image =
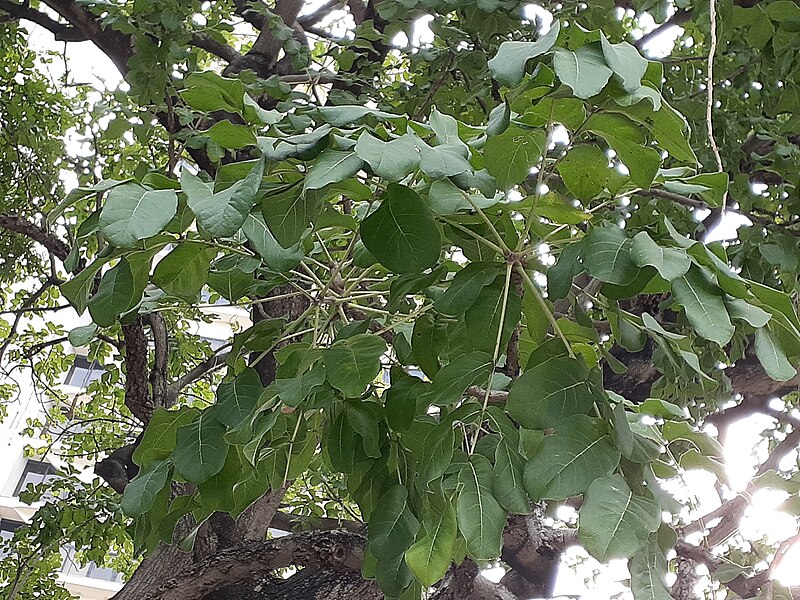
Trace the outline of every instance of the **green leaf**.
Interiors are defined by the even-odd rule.
[[[176,473],[191,483],[202,483],[220,471],[224,465],[228,450],[228,446],[224,439],[225,427],[218,419],[213,409],[205,409],[194,422],[180,427],[177,431],[176,438],[176,448],[172,457]]]
[[[627,42],[612,44],[601,33],[601,43],[602,51],[605,62],[622,81],[624,89],[628,92],[635,92],[641,85],[641,80],[647,70],[648,64],[636,48]]]
[[[366,387],[373,381],[380,371],[380,356],[386,352],[386,345],[383,339],[373,334],[360,334],[336,342],[323,352],[323,358],[329,383],[341,391],[347,397],[356,398],[360,397]]]
[[[373,172],[379,177],[392,181],[398,181],[414,171],[419,166],[420,158],[414,144],[413,137],[407,134],[386,143],[365,131],[359,136],[355,151],[359,158],[369,164]]]
[[[439,230],[427,206],[417,193],[407,187],[397,184],[389,184],[379,208],[361,222],[361,236],[366,247],[379,262],[396,273],[409,273],[420,272],[432,266],[438,261],[441,250],[441,240]]]
[[[185,79],[185,89],[180,92],[182,98],[190,106],[198,110],[207,112],[222,111],[233,113],[238,113],[242,110],[244,89],[241,79],[226,79],[211,71],[190,73]]]
[[[581,545],[598,560],[605,563],[614,558],[629,558],[635,555],[646,543],[650,534],[658,529],[661,522],[661,511],[658,503],[649,498],[635,495],[628,486],[624,478],[619,473],[595,479],[586,492],[583,503],[580,509],[579,534]]]
[[[279,395],[281,399],[286,405],[295,407],[300,405],[313,391],[324,383],[326,379],[326,369],[323,362],[318,362],[310,369],[302,372],[291,378],[280,378],[276,379],[275,384]]]
[[[459,401],[466,388],[478,382],[483,383],[488,382],[492,366],[492,359],[489,353],[478,351],[473,351],[459,356],[439,370],[436,374],[429,390],[423,397],[425,402],[441,406],[451,405]]]
[[[542,156],[545,143],[545,135],[543,131],[538,129],[526,130],[516,125],[511,125],[506,131],[499,135],[489,138],[484,148],[484,158],[486,170],[495,177],[500,188],[506,190],[520,183],[528,177],[531,168],[539,162]]]
[[[97,293],[88,301],[88,307],[93,320],[99,327],[108,327],[113,325],[119,315],[131,308],[133,302],[134,288],[134,279],[130,264],[123,257],[115,267],[111,268],[102,276]]]
[[[660,246],[654,242],[646,232],[642,231],[634,237],[630,251],[630,255],[634,263],[639,267],[654,266],[665,280],[671,281],[685,275],[691,265],[691,260],[685,251],[678,249]]]
[[[170,463],[165,460],[157,460],[152,462],[144,469],[126,486],[120,505],[125,514],[132,517],[140,516],[148,512],[153,506],[157,495],[167,483],[170,471]]]
[[[274,237],[283,248],[290,248],[300,241],[304,232],[308,229],[309,223],[313,221],[319,213],[321,206],[319,193],[304,190],[298,185],[292,185],[287,188],[268,194],[262,199],[261,206],[264,219]]]
[[[456,176],[471,170],[471,166],[468,160],[462,156],[460,147],[442,145],[433,147],[423,143],[421,146],[419,158],[422,171],[432,179],[436,180]]]
[[[439,215],[452,215],[462,211],[473,211],[476,207],[484,209],[497,204],[497,200],[493,198],[487,198],[479,193],[467,193],[455,185],[448,179],[443,179],[432,182],[427,195],[428,204],[433,212]]]
[[[201,413],[197,408],[182,407],[176,410],[168,410],[159,406],[154,412],[141,440],[133,454],[133,461],[141,467],[145,467],[154,460],[163,460],[168,458],[175,449],[177,429],[192,422]]]
[[[731,319],[738,319],[746,322],[756,328],[764,327],[771,319],[770,313],[739,298],[725,299],[725,305]]]
[[[256,138],[248,126],[232,123],[228,120],[224,120],[216,123],[210,128],[203,132],[218,144],[224,148],[237,150],[248,146],[252,146],[256,144]]]
[[[199,242],[182,242],[157,264],[152,277],[152,282],[171,295],[191,301],[195,301],[202,287],[206,281],[210,267],[211,261],[216,251]]]
[[[71,330],[68,335],[68,340],[71,345],[78,347],[87,345],[94,337],[98,331],[98,327],[93,324],[76,327]]]
[[[500,349],[504,350],[521,317],[521,299],[511,283],[506,296],[504,283],[502,279],[498,279],[495,283],[484,287],[481,291],[476,301],[464,314],[464,321],[468,331],[482,331],[481,335],[471,337],[472,348],[493,353],[499,337]]]
[[[581,261],[581,257],[583,252],[583,245],[580,241],[570,243],[563,247],[556,264],[548,269],[547,276],[547,286],[548,296],[552,301],[563,299],[568,295],[571,288],[574,277],[584,271],[584,267]]]
[[[466,265],[463,269],[459,270],[451,281],[447,291],[436,299],[434,306],[437,312],[447,315],[456,316],[463,314],[476,302],[483,289],[494,281],[502,271],[502,264],[497,262],[474,262]]]
[[[345,180],[351,177],[364,167],[364,163],[355,152],[346,152],[334,150],[325,150],[317,159],[307,173],[304,182],[304,190],[323,188],[327,185]]]
[[[536,42],[503,42],[494,58],[488,61],[488,66],[494,77],[500,83],[509,87],[515,86],[521,82],[525,74],[526,65],[529,60],[537,57],[549,51],[555,43],[558,37],[560,29],[560,22],[555,20],[549,31]]]
[[[525,468],[524,481],[525,488],[532,500],[549,499],[558,500],[584,493],[595,479],[611,473],[618,465],[620,458],[620,453],[615,447],[603,424],[584,415],[578,415],[562,423],[555,435],[546,436]]]
[[[298,246],[286,249],[279,244],[267,226],[262,215],[250,213],[247,217],[242,227],[242,231],[255,250],[270,268],[280,272],[286,272],[297,266],[304,256]]]
[[[616,227],[595,228],[583,241],[583,253],[584,265],[588,273],[603,282],[618,285],[626,285],[632,282],[639,273],[639,269],[632,259],[631,254],[631,240],[627,238],[623,230]]]
[[[648,189],[652,183],[661,164],[661,155],[656,149],[647,146],[642,126],[638,125],[622,114],[606,113],[595,113],[586,122],[585,129],[602,137],[609,144],[629,170],[632,181],[644,189]]]
[[[780,346],[775,338],[764,326],[756,330],[755,335],[754,349],[757,357],[767,374],[773,379],[779,381],[788,381],[798,373],[788,360],[784,351]]]
[[[456,438],[454,431],[450,423],[444,422],[432,429],[425,438],[423,447],[422,458],[419,463],[418,473],[420,481],[426,485],[442,476],[452,463]]]
[[[413,326],[411,344],[414,359],[417,364],[428,377],[432,380],[440,368],[438,359],[437,336],[437,321],[435,315],[430,313],[426,313],[417,318]]]
[[[188,206],[196,216],[199,224],[214,237],[231,237],[241,228],[255,203],[264,168],[264,161],[262,157],[253,167],[246,177],[218,193],[213,193],[210,187],[187,169],[182,170],[181,181],[182,189],[187,195]]]
[[[479,560],[489,560],[499,557],[502,546],[502,534],[506,522],[507,514],[492,494],[493,471],[490,462],[482,455],[474,454],[459,472],[458,480],[461,485],[457,503],[457,518],[459,529],[465,540],[469,556]]]
[[[582,99],[587,99],[601,92],[609,80],[613,73],[604,60],[603,54],[598,44],[590,44],[579,48],[574,52],[560,48],[556,48],[553,59],[553,68],[560,81],[572,89],[575,96]]]
[[[523,426],[530,429],[540,429],[557,426],[565,420],[573,416],[587,413],[595,401],[602,401],[602,397],[590,381],[590,374],[585,364],[580,360],[568,357],[558,357],[540,363],[529,369],[515,381],[508,396],[507,407],[509,414]]]
[[[387,490],[380,498],[370,516],[368,532],[369,550],[379,561],[403,555],[413,542],[420,525],[413,513],[408,502],[408,493],[405,487],[401,485],[395,485]]]
[[[139,240],[148,238],[160,233],[176,214],[178,201],[174,190],[148,190],[138,184],[128,183],[113,188],[109,193],[99,217],[99,228],[109,243],[116,247],[123,248],[134,247]]]
[[[635,600],[672,600],[665,578],[668,568],[667,561],[662,550],[655,541],[650,541],[644,549],[635,554],[629,564],[629,568],[631,576],[631,590]]]
[[[217,416],[220,422],[234,429],[253,413],[263,390],[258,373],[253,368],[246,368],[234,380],[221,382],[217,389],[217,403],[218,409]]]
[[[440,494],[433,494],[426,497],[426,501],[422,515],[423,526],[421,530],[423,534],[405,553],[406,564],[425,588],[429,588],[443,577],[449,568],[454,552],[458,528],[454,504]]]
[[[583,201],[589,201],[601,192],[604,188],[610,172],[609,160],[603,151],[595,146],[580,145],[570,149],[567,154],[558,164],[558,170],[568,190],[577,198]]]
[[[526,514],[530,512],[529,502],[523,484],[523,475],[525,464],[524,457],[504,439],[501,439],[495,450],[495,463],[492,486],[494,496],[502,507],[510,513],[521,514]]]
[[[676,302],[684,307],[688,321],[700,336],[723,346],[731,340],[734,330],[724,303],[721,290],[709,282],[699,267],[693,266],[685,275],[672,281],[672,294]]]

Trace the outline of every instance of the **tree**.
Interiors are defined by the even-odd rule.
[[[512,1],[440,2],[334,0],[310,7],[298,0],[152,3],[0,0],[2,162],[0,213],[6,284],[25,284],[4,298],[9,319],[1,349],[9,372],[28,370],[53,402],[46,423],[29,423],[29,433],[56,443],[66,457],[111,455],[95,467],[122,496],[102,484],[80,485],[70,468],[56,484],[65,497],[39,511],[0,565],[10,598],[64,597],[51,572],[60,543],[74,541],[87,560],[102,560],[112,548],[122,549],[132,576],[116,598],[422,598],[522,598],[550,596],[562,552],[578,543],[599,561],[628,558],[634,598],[693,598],[697,564],[710,571],[708,585],[741,597],[790,597],[771,577],[792,542],[744,541],[736,530],[754,492],[765,487],[798,494],[797,465],[781,461],[798,447],[796,400],[800,321],[797,315],[798,6],[786,0],[697,3],[561,2],[534,9]],[[33,22],[67,43],[89,41],[112,60],[130,87],[102,95],[65,77],[59,90],[41,74],[23,32]],[[731,422],[757,414],[773,418],[763,435],[766,451],[746,489],[728,494],[720,442]],[[252,324],[216,351],[189,334],[186,323],[207,317],[198,300],[203,290],[250,311]],[[71,362],[62,345],[67,340],[120,367],[89,386],[90,399],[70,403],[52,387]],[[723,502],[703,515],[669,493],[695,467],[714,473]],[[639,50],[677,24],[683,28],[669,57],[647,61]],[[732,242],[708,242],[709,231],[740,216],[749,220]],[[48,318],[70,308],[91,315],[92,324],[67,330]],[[497,585],[478,575],[483,566],[499,558],[509,571]],[[59,176],[64,167],[76,170],[80,186],[64,196]],[[70,154],[62,140],[77,131],[92,151]],[[556,519],[557,506],[577,507],[577,524]],[[410,43],[428,15],[432,42]],[[656,29],[640,37],[644,17],[656,19]],[[32,313],[49,326],[22,328]],[[1,390],[9,401],[16,391],[11,378]],[[269,526],[291,534],[267,540]],[[784,508],[796,520],[800,512],[792,500]]]

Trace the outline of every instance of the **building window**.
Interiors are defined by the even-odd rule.
[[[36,485],[49,482],[58,478],[55,467],[48,463],[32,460],[28,460],[15,490],[15,496],[18,496],[20,492],[26,489],[29,484]],[[43,497],[44,500],[53,497],[46,493],[47,497]]]
[[[5,548],[5,546],[13,537],[15,531],[24,524],[21,522],[0,518],[0,558],[4,557],[8,554]]]
[[[75,387],[82,388],[88,386],[92,382],[100,378],[105,371],[99,363],[95,362],[89,363],[86,357],[75,355],[73,363],[65,379],[65,384]]]
[[[121,581],[121,574],[113,569],[104,567],[100,567],[93,561],[82,567],[76,558],[76,550],[74,544],[69,544],[61,547],[61,552],[63,559],[61,571],[64,575],[78,577],[85,577],[93,579],[114,582]]]

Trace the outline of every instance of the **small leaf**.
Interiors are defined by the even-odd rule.
[[[98,327],[93,324],[76,327],[71,330],[68,335],[68,340],[71,345],[78,347],[88,344],[94,337],[98,331]]]
[[[768,375],[773,379],[777,381],[788,381],[798,373],[788,360],[785,353],[771,333],[764,326],[756,330],[754,347],[757,358]]]
[[[438,228],[427,206],[417,193],[407,187],[390,183],[379,208],[361,222],[361,235],[365,245],[372,255],[386,267],[397,273],[411,273],[420,272],[432,266],[438,261],[441,250],[441,240]]]
[[[495,463],[492,487],[494,495],[502,507],[511,513],[520,514],[526,514],[530,512],[529,502],[523,484],[523,475],[525,464],[524,457],[503,438],[497,445],[495,452]]]
[[[459,175],[471,170],[471,166],[468,160],[462,156],[458,147],[441,145],[432,147],[422,143],[420,153],[420,164],[422,171],[432,179],[438,180]]]
[[[240,424],[254,412],[260,396],[263,390],[259,376],[254,368],[245,368],[234,380],[221,382],[217,389],[217,405],[220,409],[217,413],[218,420],[229,427],[234,428]]]
[[[210,128],[203,132],[218,144],[224,148],[237,150],[248,146],[252,146],[256,144],[256,138],[248,126],[232,123],[228,120],[224,120],[216,123]]]
[[[266,224],[262,215],[250,213],[247,217],[241,229],[252,246],[268,267],[282,273],[288,271],[297,266],[304,256],[297,245],[291,248],[283,248],[274,237]]]
[[[601,42],[602,52],[606,63],[622,81],[624,89],[628,92],[633,92],[641,86],[641,80],[647,70],[648,62],[644,59],[636,48],[627,42],[623,42],[616,44],[612,44],[601,34]]]
[[[408,503],[408,493],[405,487],[400,485],[395,485],[386,491],[380,498],[370,516],[368,533],[369,549],[379,560],[402,556],[411,545],[419,528],[419,524]]]
[[[496,178],[501,189],[506,190],[522,182],[530,173],[530,169],[538,163],[541,158],[545,144],[545,136],[543,131],[538,129],[526,130],[512,124],[504,133],[489,138],[484,148],[485,169]]]
[[[155,410],[140,442],[133,454],[133,461],[141,467],[145,467],[154,460],[163,460],[169,457],[175,449],[176,441],[176,432],[178,428],[191,422],[201,413],[197,408],[182,407],[176,410],[170,410],[160,407]]]
[[[130,264],[126,259],[122,258],[117,265],[106,272],[101,279],[97,293],[88,301],[88,307],[93,320],[99,327],[110,327],[116,320],[117,316],[128,310],[133,303],[134,287],[134,279]]]
[[[405,553],[406,564],[425,588],[429,588],[445,575],[453,557],[458,529],[454,504],[439,494],[428,495],[423,511],[423,535]]]
[[[475,351],[457,356],[453,361],[446,365],[438,371],[429,390],[423,397],[426,403],[444,406],[451,405],[457,402],[468,387],[478,382],[488,382],[489,374],[493,365],[491,355],[485,352]]]
[[[503,42],[494,58],[488,61],[488,66],[495,79],[502,84],[510,87],[515,86],[521,82],[525,74],[526,65],[529,60],[537,57],[549,51],[555,43],[558,37],[560,29],[560,23],[556,19],[547,33],[535,42]]]
[[[436,299],[434,306],[437,312],[448,315],[455,316],[463,314],[475,303],[484,287],[492,283],[502,271],[502,264],[495,262],[475,262],[467,265],[456,273],[455,277],[451,281],[447,291]]]
[[[109,243],[118,248],[129,248],[135,246],[138,241],[151,237],[162,231],[177,212],[177,195],[174,190],[149,190],[137,184],[127,183],[113,188],[109,193],[99,217],[99,228]]]
[[[301,239],[303,234],[319,213],[321,206],[319,194],[313,190],[307,191],[298,185],[292,185],[286,188],[269,193],[263,197],[261,204],[262,212],[265,221],[274,237],[282,247],[288,249],[297,244]]]
[[[216,251],[199,242],[182,242],[157,264],[152,277],[152,282],[171,295],[191,301],[196,299],[207,278],[212,258]]]
[[[390,181],[398,181],[414,171],[419,165],[420,157],[415,147],[412,137],[407,134],[386,143],[365,131],[360,136],[355,148],[356,154],[370,166],[375,175]]]
[[[629,564],[629,568],[631,575],[631,589],[635,600],[672,600],[665,578],[668,568],[664,553],[655,541],[650,541],[643,549],[635,554]]]
[[[574,147],[568,151],[566,156],[558,163],[558,170],[568,190],[580,200],[585,201],[591,200],[604,189],[610,173],[609,160],[603,151],[596,146],[579,145]]]
[[[614,227],[601,227],[593,230],[583,241],[583,253],[584,265],[588,273],[603,282],[623,286],[632,282],[639,273],[639,269],[632,259],[630,254],[632,242],[621,229]]]

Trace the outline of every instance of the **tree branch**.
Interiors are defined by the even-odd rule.
[[[242,55],[230,46],[218,41],[207,35],[194,35],[190,41],[191,45],[204,50],[224,60],[229,63],[241,58]]]
[[[24,20],[29,21],[43,27],[54,34],[55,40],[67,42],[77,42],[89,40],[85,33],[76,28],[63,23],[58,22],[47,15],[30,7],[28,3],[18,4],[9,0],[0,0],[0,10],[7,13],[16,20]]]
[[[305,29],[317,23],[338,8],[344,4],[343,0],[328,0],[312,13],[298,17],[297,22]]]
[[[125,351],[126,376],[125,381],[125,404],[134,416],[143,423],[148,423],[152,415],[154,407],[148,384],[148,345],[141,318],[137,318],[134,322],[122,326]]]
[[[0,214],[0,227],[12,232],[23,235],[39,243],[60,260],[65,261],[69,253],[70,249],[67,244],[44,228],[19,216],[5,215]]]
[[[168,386],[165,392],[165,402],[167,406],[173,405],[177,399],[178,395],[182,389],[198,380],[205,375],[223,366],[229,354],[230,353],[214,354]]]
[[[673,26],[679,26],[681,25],[690,19],[693,13],[693,9],[678,9],[673,15],[650,32],[644,35],[633,43],[636,48],[641,51],[646,44],[659,35],[660,35]]]
[[[293,566],[315,566],[347,572],[359,573],[366,539],[361,535],[342,530],[305,532],[260,542],[249,542],[231,547],[190,566],[175,577],[159,586],[155,591],[142,596],[142,600],[184,600],[188,598],[201,598],[214,591],[250,579],[260,577],[273,570]]]

